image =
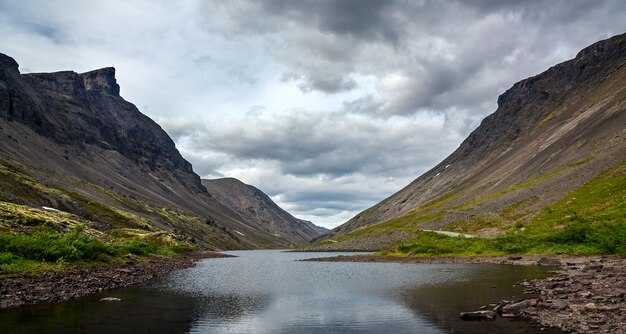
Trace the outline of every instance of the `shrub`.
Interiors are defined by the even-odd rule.
[[[158,251],[159,247],[153,243],[151,243],[137,239],[138,238],[132,238],[122,243],[121,248],[122,250],[135,255],[146,255],[155,253]]]
[[[104,261],[110,256],[114,255],[114,248],[110,245],[82,233],[83,227],[80,226],[68,233],[59,233],[53,230],[44,228],[39,229],[31,234],[17,233],[19,234],[4,233],[0,233],[0,252],[3,253],[11,254],[11,258],[4,254],[4,261],[20,259],[49,262],[98,261]]]
[[[548,239],[553,242],[561,245],[578,246],[582,246],[590,250],[594,253],[611,254],[617,254],[626,255],[626,223],[622,222],[616,223],[605,222],[601,223],[592,223],[580,219],[575,222],[571,223],[568,227],[554,236]]]

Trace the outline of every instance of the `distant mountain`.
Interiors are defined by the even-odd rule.
[[[330,229],[320,226],[316,226],[317,229],[320,233],[324,233],[330,231]]]
[[[70,71],[51,73],[20,74],[17,63],[10,57],[0,53],[0,200],[35,207],[46,206],[75,214],[91,222],[93,226],[102,230],[127,227],[158,231],[162,230],[185,234],[207,248],[229,249],[286,246],[291,242],[267,231],[265,226],[244,219],[237,213],[216,201],[206,190],[188,162],[181,156],[170,137],[157,124],[120,96],[120,88],[116,81],[114,68],[105,68],[81,74]]]
[[[253,221],[260,226],[266,231],[278,237],[281,237],[296,244],[304,244],[321,234],[323,228],[319,227],[308,221],[297,219],[274,203],[265,193],[253,186],[244,183],[234,178],[221,178],[223,179],[206,180],[202,180],[202,183],[211,194],[222,204],[237,212],[245,219],[249,221]]]
[[[620,175],[625,174],[626,141],[626,33],[594,44],[584,49],[573,59],[557,65],[538,75],[518,82],[498,98],[498,109],[486,118],[453,153],[432,169],[395,194],[359,214],[344,224],[321,236],[318,240],[334,239],[322,247],[340,249],[381,249],[411,238],[421,229],[437,229],[475,233],[484,236],[495,236],[517,224],[532,224],[534,218],[548,205],[560,200],[610,168]],[[598,203],[601,210],[624,210],[611,206],[603,207]],[[589,209],[582,206],[575,209],[581,212]],[[574,208],[576,200],[568,204]]]

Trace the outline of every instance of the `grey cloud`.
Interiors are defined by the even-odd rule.
[[[376,116],[378,112],[383,106],[384,102],[377,99],[369,93],[368,95],[362,96],[353,100],[343,102],[343,111],[349,113],[354,113],[369,114],[373,116]]]
[[[327,93],[335,93],[352,90],[358,86],[357,82],[352,78],[340,74],[338,75],[330,73],[325,74],[314,71],[315,73],[309,76],[305,76],[292,71],[288,71],[281,74],[280,81],[285,83],[292,82],[296,82],[298,87],[304,94],[315,90]]]
[[[227,71],[228,75],[233,77],[233,78],[241,83],[244,83],[250,85],[257,83],[257,79],[256,77],[250,69],[246,67],[235,67]]]
[[[436,115],[426,116],[423,121],[407,119],[382,120],[341,113],[313,113],[302,112],[270,120],[252,116],[229,124],[208,125],[204,128],[187,129],[186,135],[190,137],[191,149],[198,152],[207,151],[219,152],[239,160],[260,160],[277,162],[280,169],[283,173],[301,176],[310,176],[320,174],[338,176],[360,173],[393,176],[416,172],[429,166],[434,159],[440,158],[453,147],[449,144],[455,141],[439,134],[438,124],[428,124]],[[165,128],[177,130],[177,125],[175,121],[172,125],[165,123]]]
[[[311,75],[298,84],[300,90],[306,93],[316,90],[328,93],[335,93],[352,90],[358,86],[357,82],[352,78],[341,75]]]
[[[228,11],[231,21],[240,22],[236,30],[243,34],[261,33],[270,35],[267,46],[270,53],[290,68],[291,77],[304,92],[319,91],[326,93],[339,93],[354,90],[360,86],[354,75],[372,75],[380,79],[390,72],[402,71],[409,80],[402,89],[388,99],[386,106],[375,111],[382,115],[409,115],[428,109],[461,109],[484,115],[494,111],[480,109],[495,99],[493,94],[501,93],[515,82],[566,59],[563,54],[549,54],[555,50],[565,50],[571,53],[600,38],[621,32],[626,28],[626,15],[621,1],[477,1],[314,1],[267,0],[256,3],[254,10],[247,6],[232,5]],[[502,61],[516,54],[522,54],[508,64]],[[486,82],[477,84],[479,79]]]
[[[219,29],[228,28],[229,33],[269,33],[287,28],[292,24],[302,24],[314,27],[324,32],[370,40],[372,38],[384,41],[396,41],[402,33],[401,26],[388,24],[395,14],[397,1],[363,0],[344,0],[340,1],[324,0],[306,0],[300,1],[278,0],[253,1],[230,1],[226,3],[204,3],[204,10],[212,14],[218,9],[225,17],[226,26],[220,24]]]

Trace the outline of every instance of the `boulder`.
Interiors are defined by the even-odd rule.
[[[526,300],[516,303],[510,304],[503,306],[502,311],[504,313],[517,315],[521,313],[522,311],[528,307],[529,307],[529,302]]]
[[[584,311],[588,313],[594,313],[598,311],[596,304],[592,303],[588,303],[584,305]]]

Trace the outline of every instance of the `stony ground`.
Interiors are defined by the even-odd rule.
[[[480,318],[489,319],[496,316],[531,319],[547,327],[554,327],[572,333],[626,333],[626,258],[621,257],[525,256],[493,257],[416,257],[411,258],[390,256],[357,255],[326,258],[307,259],[307,261],[378,262],[423,263],[485,263],[527,265],[551,265],[555,270],[553,276],[545,279],[524,281],[520,283],[524,288],[525,292],[539,297],[536,298],[515,300],[497,301],[490,305],[477,306],[480,311],[464,312],[467,318]]]
[[[125,287],[145,282],[153,278],[165,275],[171,271],[194,266],[196,261],[203,258],[209,258],[230,257],[230,255],[214,252],[204,252],[184,255],[176,257],[153,257],[140,262],[119,264],[95,267],[78,267],[62,271],[48,271],[35,276],[24,274],[0,276],[0,310],[30,304],[60,302],[115,288]]]
[[[522,307],[518,312],[519,316],[535,319],[545,326],[557,327],[565,331],[576,333],[626,333],[626,305],[624,296],[626,292],[626,258],[583,258],[566,261],[558,270],[556,275],[546,279],[521,282],[527,293],[539,293],[539,299],[523,301]]]

